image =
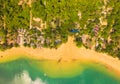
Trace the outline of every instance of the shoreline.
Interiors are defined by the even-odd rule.
[[[120,74],[120,60],[117,58],[113,58],[113,57],[108,55],[104,53],[99,53],[93,50],[87,49],[83,48],[85,47],[78,48],[73,41],[73,38],[71,37],[69,37],[68,42],[66,44],[62,44],[58,49],[53,49],[43,48],[39,49],[27,48],[23,47],[15,48],[10,49],[3,52],[4,51],[0,51],[0,63],[6,62],[18,59],[22,57],[38,60],[57,60],[59,62],[64,61],[68,62],[69,61],[74,61],[79,60],[84,61],[88,62],[86,61],[94,61],[92,62],[103,64],[108,70],[112,71],[117,74]]]

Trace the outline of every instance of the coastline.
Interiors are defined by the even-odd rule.
[[[69,37],[68,42],[66,44],[62,44],[58,49],[51,49],[45,48],[37,49],[21,47],[19,48],[14,48],[7,50],[3,52],[4,51],[0,51],[0,63],[6,62],[21,58],[21,57],[26,58],[28,58],[38,60],[57,60],[59,62],[66,61],[66,62],[78,60],[83,61],[94,61],[92,62],[103,64],[108,70],[112,71],[117,74],[120,74],[120,60],[117,58],[113,58],[113,57],[103,53],[99,53],[94,51],[94,50],[85,49],[84,47],[78,48],[73,41],[73,38],[71,37]]]

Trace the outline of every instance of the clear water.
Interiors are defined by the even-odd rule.
[[[39,60],[20,59],[17,60],[5,63],[1,63],[0,66],[0,84],[120,84],[120,82],[119,78],[115,77],[115,75],[111,74],[109,74],[109,71],[103,66],[99,64],[87,64],[82,63],[79,61],[75,62],[77,61],[66,62],[58,63],[57,61]]]

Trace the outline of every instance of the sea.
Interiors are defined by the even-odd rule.
[[[24,58],[19,58],[19,59],[12,61],[1,63],[0,64],[0,84],[120,84],[120,76],[116,74],[111,70],[107,67],[99,63],[91,62],[83,62],[79,60],[64,61],[50,60],[36,60]]]

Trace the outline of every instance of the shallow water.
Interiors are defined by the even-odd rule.
[[[97,64],[90,62],[84,63],[79,61],[61,62],[46,60],[37,60],[23,59],[19,59],[17,60],[5,63],[1,63],[0,66],[0,84],[120,84],[120,82],[119,78],[114,75],[115,74],[106,69],[103,65],[99,64]]]

